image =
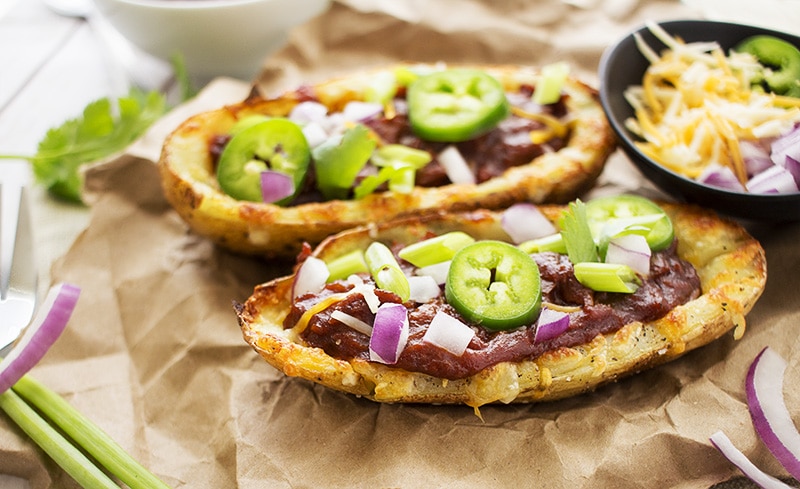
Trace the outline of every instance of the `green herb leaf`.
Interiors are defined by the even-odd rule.
[[[585,204],[579,199],[570,203],[568,209],[564,211],[559,220],[559,225],[561,229],[561,233],[570,261],[574,264],[586,262],[599,262],[599,257],[597,247],[592,235],[587,216]]]
[[[132,89],[128,95],[117,100],[116,115],[112,109],[112,101],[108,98],[102,98],[87,105],[81,117],[68,120],[60,126],[50,129],[39,143],[37,153],[30,159],[37,182],[44,185],[54,196],[77,202],[81,201],[80,191],[82,184],[79,168],[86,163],[100,160],[124,149],[143,133],[154,122],[167,112],[166,99],[162,94],[154,91],[145,93],[137,89]]]

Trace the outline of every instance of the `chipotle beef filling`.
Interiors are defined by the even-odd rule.
[[[456,144],[461,154],[473,169],[478,183],[500,176],[509,168],[527,164],[548,151],[556,151],[564,147],[568,137],[554,137],[543,144],[536,144],[531,139],[531,132],[545,128],[543,124],[539,121],[512,114],[490,131],[471,140]],[[414,134],[409,123],[407,105],[402,91],[394,101],[396,113],[391,117],[377,116],[362,122],[388,144],[400,144],[430,152],[434,158],[429,164],[416,172],[415,185],[422,187],[437,187],[451,183],[436,156],[450,143],[438,143],[422,140]],[[531,107],[532,86],[523,86],[516,92],[506,94],[510,104],[532,112],[540,112],[559,119],[567,113],[564,99],[555,104]],[[292,204],[297,204],[323,200],[316,188],[312,165],[309,170],[303,190]],[[210,154],[215,165],[230,137],[226,135],[216,135],[209,143]],[[316,101],[307,94],[302,99]]]
[[[546,352],[562,347],[571,347],[589,342],[599,334],[613,333],[626,324],[637,321],[648,322],[661,318],[675,307],[700,296],[700,282],[695,269],[687,262],[677,257],[675,243],[670,248],[653,254],[649,276],[634,294],[601,293],[590,290],[579,283],[574,275],[572,264],[566,256],[549,252],[532,255],[540,268],[543,301],[562,306],[577,306],[581,310],[570,313],[570,327],[565,333],[548,341],[537,343],[533,341],[535,328],[531,326],[497,332],[472,324],[476,334],[463,356],[456,356],[438,347],[421,341],[425,330],[437,311],[441,310],[467,323],[453,308],[440,299],[424,304],[408,302],[410,330],[408,342],[395,367],[449,379],[465,378],[495,364],[506,361],[514,362],[534,359]],[[301,336],[308,345],[321,348],[330,356],[346,360],[354,358],[369,360],[369,338],[330,317],[333,310],[340,310],[371,324],[375,317],[360,294],[353,294],[313,317]],[[303,313],[325,296],[349,290],[350,284],[339,281],[328,285],[320,294],[308,294],[296,300],[284,323],[286,329],[294,326]],[[400,302],[400,298],[391,293],[377,290],[382,302]]]

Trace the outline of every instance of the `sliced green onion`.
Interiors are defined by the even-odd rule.
[[[385,245],[379,242],[373,242],[367,249],[365,253],[365,259],[372,277],[379,288],[390,291],[396,294],[405,302],[410,299],[410,288],[407,277],[403,272],[390,249]]]
[[[364,251],[357,249],[340,256],[326,263],[330,274],[328,280],[330,282],[341,279],[345,279],[353,274],[367,272],[369,271],[367,264],[364,257]]]
[[[370,102],[378,103],[385,105],[391,101],[397,93],[398,87],[397,79],[394,73],[388,72],[380,72],[375,76],[371,82],[366,88],[364,93],[365,101]]]
[[[553,252],[561,254],[567,254],[567,249],[562,236],[561,233],[556,233],[549,236],[526,241],[517,245],[521,250],[529,254],[544,252]]]
[[[410,166],[397,167],[396,170],[389,180],[389,190],[400,193],[407,194],[413,191],[415,184],[416,170]]]
[[[474,238],[463,232],[458,231],[454,231],[435,237],[431,238],[406,246],[397,253],[399,257],[417,267],[421,268],[450,260],[461,248],[475,242]]]
[[[595,291],[606,292],[632,293],[636,291],[640,284],[640,280],[634,271],[627,265],[604,263],[590,262],[574,263],[574,272],[576,277],[581,284]]]
[[[326,199],[343,199],[348,197],[350,190],[358,174],[369,160],[376,145],[375,140],[371,138],[368,129],[364,126],[359,124],[347,129],[341,138],[331,138],[313,149],[312,154],[314,158],[318,188]]]
[[[585,262],[595,262],[599,261],[599,257],[596,244],[593,238],[587,217],[585,204],[579,199],[569,204],[568,209],[563,212],[559,220],[559,225],[561,232],[570,261],[575,264]]]
[[[389,144],[379,147],[372,155],[372,163],[380,167],[400,165],[407,165],[417,169],[424,167],[433,159],[429,152],[422,150],[399,144]]]
[[[562,89],[569,73],[569,65],[565,62],[558,62],[543,66],[541,73],[541,77],[536,85],[533,97],[533,101],[538,104],[545,105],[554,103],[560,100]]]
[[[25,376],[16,383],[12,389],[23,398],[46,416],[61,430],[78,444],[82,449],[96,460],[112,474],[132,489],[168,489],[168,486],[136,461],[108,435],[73,407],[60,396],[32,378]],[[88,487],[105,487],[103,486],[84,486]]]
[[[119,486],[89,460],[79,449],[75,447],[12,390],[0,394],[0,408],[46,453],[68,474],[84,488],[110,488],[119,489]]]

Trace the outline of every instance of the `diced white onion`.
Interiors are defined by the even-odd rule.
[[[430,343],[442,348],[456,356],[462,356],[475,334],[473,330],[467,325],[456,318],[442,311],[438,311],[432,320],[421,341]]]
[[[291,111],[288,117],[290,120],[298,124],[303,125],[313,122],[319,123],[325,119],[327,115],[328,109],[326,106],[320,103],[312,101],[305,101],[297,104]]]
[[[383,107],[380,103],[357,101],[352,101],[347,103],[343,110],[344,119],[353,122],[360,122],[368,119],[382,113]]]
[[[451,263],[451,259],[446,261],[423,267],[416,269],[414,273],[419,276],[430,276],[435,280],[437,284],[441,285],[445,284]]]
[[[372,313],[376,313],[380,304],[380,300],[376,295],[374,286],[366,283],[357,275],[352,275],[346,280],[354,286],[350,293],[358,293],[362,295]]]
[[[320,122],[310,122],[302,127],[302,131],[310,148],[315,148],[327,140],[328,135]]]
[[[440,286],[434,278],[428,275],[408,276],[408,281],[410,289],[410,300],[420,303],[426,303],[438,297],[441,293]]]
[[[650,248],[645,237],[637,234],[629,234],[612,238],[609,242],[604,262],[609,263],[627,265],[635,271],[645,277],[649,275],[651,252]]]
[[[374,322],[372,334],[370,338],[369,348],[370,360],[387,364],[395,364],[407,343],[409,332],[408,311],[402,304],[392,303],[384,303],[378,308]]]
[[[358,318],[355,317],[340,310],[334,310],[331,314],[331,318],[343,323],[352,329],[370,337],[373,330],[372,326]]]
[[[557,229],[550,220],[545,217],[538,207],[530,203],[519,203],[511,206],[504,211],[501,218],[501,224],[503,229],[511,238],[514,243],[518,244],[523,242],[548,236],[556,233]]]
[[[477,182],[474,174],[466,161],[458,149],[455,145],[450,145],[437,155],[437,160],[444,168],[447,175],[451,182],[458,184],[473,184]]]
[[[308,256],[297,270],[293,283],[292,291],[292,295],[294,299],[308,293],[318,293],[323,289],[330,275],[330,273],[324,261],[312,256]]]

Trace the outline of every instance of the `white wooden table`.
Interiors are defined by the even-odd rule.
[[[146,89],[156,88],[168,92],[173,90],[170,67],[135,50],[100,20],[92,15],[91,20],[57,14],[41,0],[0,0],[0,138],[0,154],[32,155],[48,129],[80,115],[87,103],[103,97],[125,94],[130,83],[134,82]],[[56,201],[34,184],[29,164],[24,161],[5,161],[0,164],[0,179],[22,178],[31,184],[37,256],[40,266],[40,285],[47,287],[51,262],[63,254],[88,221],[88,209],[82,206]]]

